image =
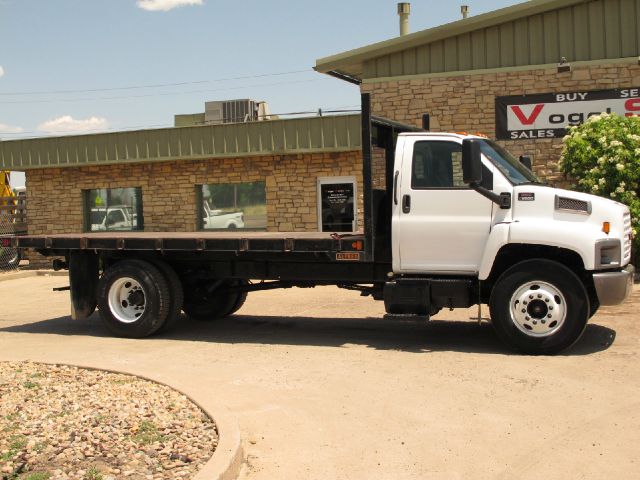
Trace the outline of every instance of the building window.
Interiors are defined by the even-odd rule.
[[[267,214],[265,181],[257,182],[229,184],[213,184],[201,185],[196,188],[200,198],[198,202],[200,212],[198,216],[201,222],[199,228],[205,230],[237,229],[260,230],[267,230]]]
[[[357,197],[355,177],[320,177],[318,180],[318,213],[319,229],[323,232],[353,232],[357,230],[357,224],[355,212],[355,203],[354,201]]]
[[[132,188],[96,189],[84,190],[85,214],[85,231],[136,231],[143,230],[142,197],[142,191],[140,187]]]

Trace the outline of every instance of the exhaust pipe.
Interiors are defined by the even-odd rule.
[[[410,3],[405,2],[397,3],[397,10],[399,17],[400,32],[400,36],[403,36],[409,34],[409,27]]]

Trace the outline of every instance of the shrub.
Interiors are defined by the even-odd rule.
[[[562,170],[575,183],[573,187],[577,190],[616,200],[630,207],[632,218],[632,226],[635,238],[634,245],[637,254],[640,243],[639,233],[640,229],[640,117],[622,117],[616,114],[603,114],[591,117],[582,125],[571,127],[564,139],[564,147],[561,158],[560,166]]]

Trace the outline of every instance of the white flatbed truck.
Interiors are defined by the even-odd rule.
[[[240,308],[248,292],[267,289],[329,285],[350,289],[384,302],[388,314],[431,316],[442,308],[464,308],[483,303],[489,304],[491,322],[498,336],[510,347],[529,354],[554,354],[567,348],[579,340],[588,322],[601,305],[621,304],[632,291],[634,268],[630,264],[632,239],[629,209],[620,203],[591,195],[554,188],[539,182],[528,168],[495,143],[476,135],[433,133],[371,116],[369,96],[363,95],[362,118],[364,205],[364,233],[348,234],[265,232],[118,232],[28,236],[10,239],[13,247],[34,249],[46,256],[65,256],[55,267],[69,269],[73,319],[86,318],[98,307],[104,323],[116,336],[145,337],[173,325],[182,311],[194,318],[208,320],[231,315]],[[372,189],[372,147],[372,143],[386,150],[386,190]]]

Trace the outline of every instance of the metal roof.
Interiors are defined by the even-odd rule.
[[[324,73],[336,73],[361,80],[418,75],[437,74],[558,63],[563,56],[570,62],[637,57],[640,53],[640,0],[533,0],[509,7],[407,35],[317,60],[315,69]]]
[[[0,141],[0,170],[15,170],[19,171],[40,168],[164,161],[205,159],[262,155],[314,153],[361,150],[361,115],[353,114],[243,123],[172,128],[108,133],[86,135]]]

